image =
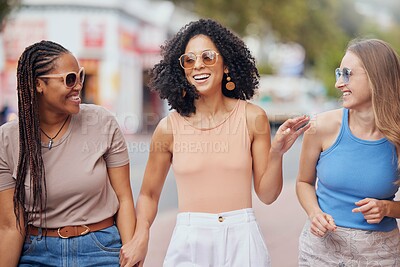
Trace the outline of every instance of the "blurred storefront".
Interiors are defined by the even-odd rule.
[[[141,0],[127,0],[123,1],[111,0],[24,0],[21,7],[10,14],[1,38],[0,71],[0,109],[7,105],[10,112],[17,112],[16,81],[16,68],[18,59],[25,47],[33,43],[44,39],[58,42],[71,51],[85,68],[87,74],[82,94],[84,103],[93,103],[101,105],[115,113],[124,131],[128,133],[135,133],[150,126],[144,124],[155,123],[165,112],[164,104],[146,87],[147,72],[159,59],[160,46],[168,36],[170,27],[169,22],[174,10],[173,3]]]

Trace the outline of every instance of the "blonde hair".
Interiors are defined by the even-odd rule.
[[[390,141],[395,145],[398,159],[397,164],[398,170],[400,170],[400,60],[398,55],[390,45],[382,40],[374,39],[368,39],[366,40],[355,40],[350,43],[346,50],[356,55],[360,59],[367,74],[372,91],[372,100],[373,110],[375,117],[375,121],[378,128],[386,137]]]

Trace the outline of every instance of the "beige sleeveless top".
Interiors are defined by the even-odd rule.
[[[224,121],[212,128],[197,128],[176,112],[172,112],[170,116],[173,132],[173,156],[172,165],[178,189],[179,211],[184,211],[216,213],[251,207],[252,164],[251,145],[246,122],[246,101],[238,100],[237,104]]]

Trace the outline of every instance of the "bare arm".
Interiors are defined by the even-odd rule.
[[[400,218],[400,201],[388,201],[382,200],[384,205],[386,206],[386,211],[384,214],[384,216],[395,218]]]
[[[247,119],[249,132],[252,140],[251,151],[253,159],[253,165],[254,185],[255,191],[260,199],[266,204],[271,204],[276,200],[282,190],[283,182],[282,167],[283,155],[293,144],[299,135],[303,133],[309,126],[297,129],[302,125],[308,122],[308,118],[304,116],[293,119],[290,119],[280,126],[272,142],[271,137],[269,123],[267,116],[262,109],[254,105],[248,104],[247,109]]]
[[[108,173],[111,184],[117,196],[119,203],[119,208],[115,218],[116,222],[121,238],[123,244],[127,243],[132,237],[135,229],[136,220],[134,206],[134,202],[130,182],[130,173],[129,164],[120,167],[112,168],[108,168]]]
[[[328,230],[332,231],[336,229],[336,226],[332,217],[321,210],[317,200],[315,183],[316,185],[316,165],[320,154],[323,149],[323,142],[326,136],[324,133],[326,130],[323,122],[320,119],[319,121],[310,123],[312,125],[310,129],[305,132],[303,140],[299,166],[299,171],[296,186],[296,192],[301,205],[306,212],[311,222],[311,232],[317,236],[323,236]]]
[[[152,138],[149,156],[137,205],[137,223],[134,238],[121,248],[121,258],[120,262],[121,266],[132,266],[137,263],[142,267],[147,253],[150,227],[154,220],[157,213],[159,199],[165,180],[171,164],[172,156],[172,146],[173,138],[172,133],[168,128],[168,119],[164,118],[157,127]]]
[[[24,233],[21,234],[17,227],[13,201],[14,189],[8,189],[0,192],[0,256],[0,266],[17,266],[20,256],[24,240]],[[23,217],[21,214],[21,225],[23,225]]]

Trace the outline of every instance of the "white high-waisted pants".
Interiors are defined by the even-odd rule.
[[[168,267],[245,267],[249,266],[256,267],[271,266],[268,252],[252,208],[247,209],[238,210],[217,214],[190,212],[185,212],[177,214],[177,221],[168,249],[163,266]]]

